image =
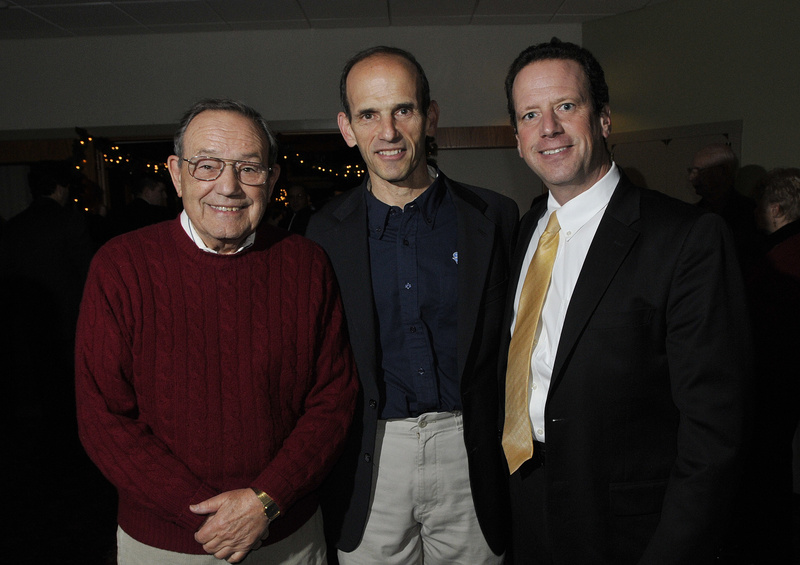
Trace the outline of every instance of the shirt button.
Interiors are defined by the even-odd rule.
[[[411,283],[406,283],[404,286],[404,288],[408,290],[409,289],[411,289]]]
[[[375,409],[377,406],[377,401],[373,399],[370,399],[369,404],[370,408]]]
[[[365,452],[364,457],[365,462],[370,462],[371,460],[371,454]]]
[[[406,239],[403,240],[403,245],[405,246],[409,246],[409,241]]]
[[[420,375],[424,375],[425,373],[425,372],[424,368],[419,368],[418,370],[418,374]]]
[[[539,436],[543,436],[544,434],[544,430],[540,428],[539,427],[536,431],[536,434]]]
[[[427,422],[425,421],[423,421],[419,423],[419,427],[421,428],[425,428],[427,426]]]
[[[533,382],[532,383],[531,388],[534,390],[536,390],[538,386],[537,383]]]
[[[415,326],[411,326],[409,330],[411,333],[415,333],[416,332],[416,328]]]

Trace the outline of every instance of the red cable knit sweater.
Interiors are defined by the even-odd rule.
[[[77,332],[76,377],[80,433],[87,452],[120,493],[118,523],[128,534],[147,545],[182,553],[205,553],[193,537],[206,518],[190,513],[188,506],[225,491],[253,486],[271,495],[283,513],[270,527],[269,543],[281,539],[305,523],[318,506],[315,491],[338,455],[351,419],[358,386],[333,272],[322,250],[309,241],[262,225],[253,246],[237,255],[216,255],[199,250],[176,220],[141,229],[112,240],[95,255],[85,289]]]

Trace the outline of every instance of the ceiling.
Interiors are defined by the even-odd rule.
[[[127,0],[105,1],[79,0],[0,0],[0,40],[38,38],[266,29],[323,29],[368,27],[446,25],[514,25],[579,23],[639,9],[665,0],[260,0]]]

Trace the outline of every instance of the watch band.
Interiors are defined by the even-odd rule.
[[[279,517],[281,513],[277,503],[268,495],[262,491],[254,487],[250,487],[257,496],[261,502],[264,508],[264,513],[270,522]]]

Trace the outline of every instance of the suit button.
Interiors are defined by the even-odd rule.
[[[370,408],[375,409],[377,408],[377,401],[373,399],[370,399],[369,404]]]
[[[364,460],[369,463],[371,460],[371,454],[367,453],[365,453],[364,456]]]

